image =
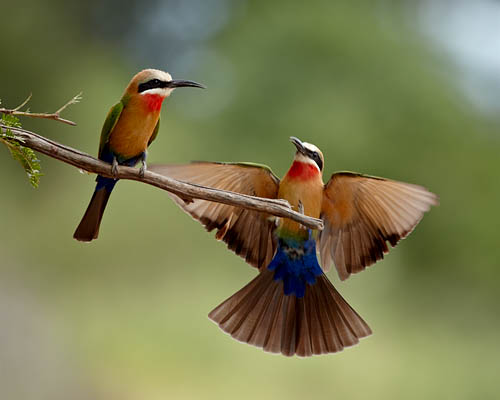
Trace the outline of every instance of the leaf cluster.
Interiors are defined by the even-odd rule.
[[[0,123],[3,125],[4,129],[0,131],[0,142],[4,144],[9,150],[13,158],[19,162],[27,173],[30,184],[36,188],[38,187],[40,178],[42,175],[40,161],[33,150],[22,145],[23,140],[15,135],[8,127],[13,127],[20,128],[21,124],[19,120],[15,115],[4,114],[1,116]]]

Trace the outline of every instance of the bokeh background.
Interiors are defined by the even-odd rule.
[[[120,182],[109,201],[98,241],[82,245],[71,238],[95,187],[93,177],[41,155],[44,175],[38,190],[30,187],[23,171],[2,146],[0,153],[0,399],[301,399],[305,398],[388,399],[497,399],[499,394],[500,266],[499,226],[500,80],[500,1],[348,1],[188,0],[80,2],[27,0],[1,3],[0,96],[4,106],[16,106],[32,91],[31,111],[53,111],[81,90],[85,98],[63,114],[79,124],[74,128],[51,121],[23,119],[23,127],[95,155],[101,126],[109,107],[119,99],[132,74],[147,66],[167,70],[175,77],[206,83],[207,91],[180,89],[164,104],[160,136],[149,151],[150,162],[186,162],[190,160],[253,161],[270,165],[279,177],[286,172],[295,150],[287,138],[293,135],[319,146],[326,156],[325,179],[335,170],[351,170],[422,184],[440,195],[441,205],[430,212],[412,234],[378,264],[340,284],[334,271],[329,275],[344,296],[372,327],[375,334],[339,354],[304,359],[279,357],[232,340],[205,317],[210,310],[249,281],[257,273],[183,213],[160,190],[133,182]]]

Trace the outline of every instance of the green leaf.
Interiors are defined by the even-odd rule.
[[[22,165],[26,172],[31,185],[36,188],[38,187],[40,178],[42,175],[40,161],[33,150],[23,146],[18,142],[21,141],[10,129],[6,129],[0,132],[0,140],[9,150],[13,158],[16,160]],[[0,121],[5,127],[15,127],[20,128],[21,124],[18,118],[12,115],[3,114]]]

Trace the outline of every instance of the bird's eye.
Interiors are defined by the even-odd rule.
[[[156,79],[150,79],[150,80],[139,85],[138,90],[139,93],[152,89],[162,87],[162,82],[158,79],[154,78]]]
[[[323,164],[321,158],[317,152],[313,152],[312,154],[312,158],[316,163],[318,166],[321,171],[323,167]]]

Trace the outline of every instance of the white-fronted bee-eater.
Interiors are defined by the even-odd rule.
[[[225,241],[230,248],[259,270],[259,274],[247,285],[213,310],[209,315],[222,329],[236,339],[262,348],[266,351],[291,355],[307,356],[336,352],[354,344],[371,333],[370,328],[339,294],[325,274],[334,262],[341,280],[345,279],[381,259],[389,249],[388,243],[394,246],[411,232],[431,206],[438,203],[437,196],[420,186],[349,172],[334,173],[325,185],[322,180],[323,156],[318,147],[291,137],[296,150],[292,165],[281,182],[267,166],[245,163],[212,163],[198,162],[186,165],[169,165],[153,166],[152,170],[179,180],[261,197],[286,199],[295,210],[302,210],[305,215],[323,219],[324,229],[318,234],[287,218],[273,219],[268,214],[200,200],[188,203],[172,195],[182,208],[205,226],[208,231],[217,229],[216,238]],[[317,260],[317,248],[320,254],[322,268]]]
[[[146,162],[147,148],[155,139],[159,131],[160,113],[163,101],[177,87],[192,87],[203,88],[204,86],[196,82],[184,80],[175,80],[166,72],[154,69],[146,69],[136,74],[129,83],[120,101],[112,107],[107,116],[102,129],[99,147],[98,158],[111,164],[112,172],[116,173],[117,165],[135,166],[138,162],[142,160],[141,175],[146,169]],[[118,179],[97,176],[97,184],[89,205],[81,221],[74,234],[74,238],[80,241],[90,241],[97,238],[102,217],[104,211],[110,195]]]

